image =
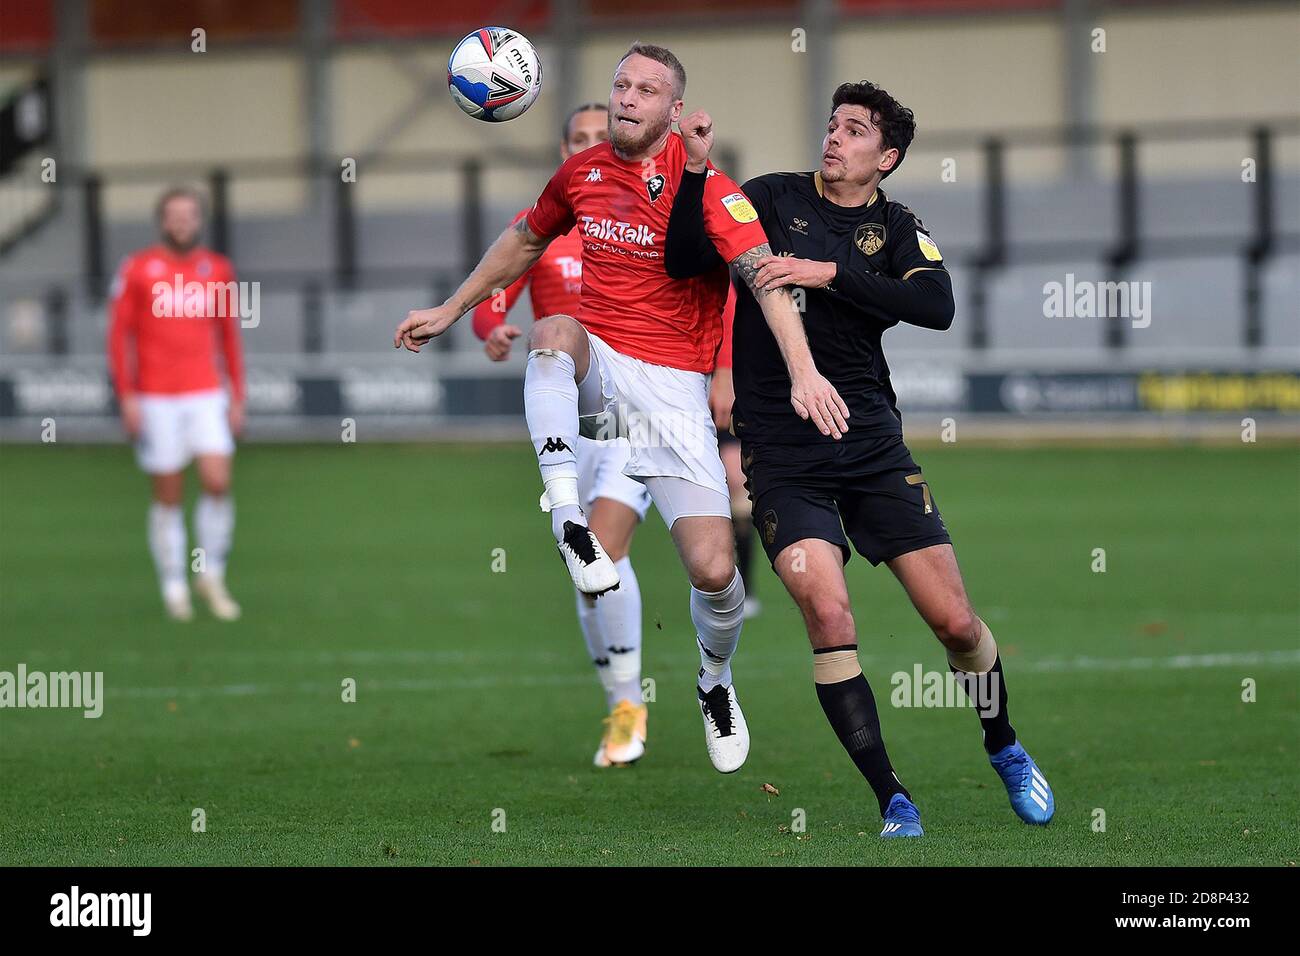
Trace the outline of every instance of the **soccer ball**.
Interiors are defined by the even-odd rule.
[[[538,97],[541,89],[542,71],[539,59],[531,42],[519,32],[505,27],[482,27],[463,38],[455,47],[448,61],[448,81],[450,94],[458,107],[473,118],[486,122],[504,122],[522,115]]]

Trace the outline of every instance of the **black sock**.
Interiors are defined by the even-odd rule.
[[[970,674],[951,667],[952,671],[963,684],[968,696],[976,704],[984,738],[983,742],[985,751],[991,755],[1015,742],[1016,734],[1009,720],[1007,704],[1008,697],[999,654],[988,674]],[[996,711],[989,714],[996,686]],[[996,675],[996,680],[991,680],[989,675]]]
[[[741,518],[733,515],[738,569],[747,595],[752,595],[754,590],[751,574],[754,546],[754,526],[752,521],[749,517]]]
[[[898,793],[910,796],[897,777],[891,765],[883,742],[874,695],[864,675],[860,672],[853,677],[833,683],[816,683],[819,701],[832,727],[846,750],[875,793],[883,817],[892,797]],[[825,648],[829,652],[848,648]]]

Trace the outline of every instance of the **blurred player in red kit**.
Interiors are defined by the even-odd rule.
[[[151,477],[153,494],[147,523],[148,539],[167,612],[175,620],[189,620],[193,615],[188,580],[189,560],[183,511],[184,469],[195,460],[202,490],[193,517],[200,554],[195,555],[195,588],[219,620],[235,620],[241,611],[225,587],[225,569],[233,535],[234,509],[230,491],[234,439],[244,424],[244,383],[239,330],[240,314],[234,269],[227,258],[197,244],[203,223],[202,199],[194,190],[181,188],[165,191],[156,208],[161,242],[126,258],[112,286],[108,355],[124,428],[135,444],[138,464]],[[223,389],[216,354],[221,349],[229,391]]]
[[[626,437],[603,441],[579,437],[575,448],[578,470],[578,491],[591,528],[619,572],[620,586],[598,600],[575,589],[578,617],[591,659],[597,668],[610,713],[594,763],[598,768],[633,763],[644,754],[647,735],[647,708],[641,694],[641,595],[629,555],[632,536],[651,504],[645,486],[622,473],[631,453]],[[478,305],[473,314],[473,327],[493,362],[508,359],[513,340],[523,334],[521,327],[506,323],[506,315],[527,287],[535,320],[557,314],[573,314],[578,307],[582,278],[582,241],[577,228],[553,241],[537,262],[514,283]],[[580,105],[569,114],[562,131],[561,154],[563,160],[608,138],[608,109],[603,102]],[[529,210],[522,210],[511,225],[524,218]]]

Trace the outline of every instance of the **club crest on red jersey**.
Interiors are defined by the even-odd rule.
[[[664,190],[666,182],[665,176],[661,173],[650,177],[645,181],[649,200],[652,204],[661,196]]]

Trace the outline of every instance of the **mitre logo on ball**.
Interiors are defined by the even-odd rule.
[[[519,32],[502,26],[480,28],[464,37],[453,50],[448,63],[448,86],[453,100],[460,109],[473,118],[486,122],[504,122],[521,116],[540,95],[542,76],[541,63],[531,42]]]

